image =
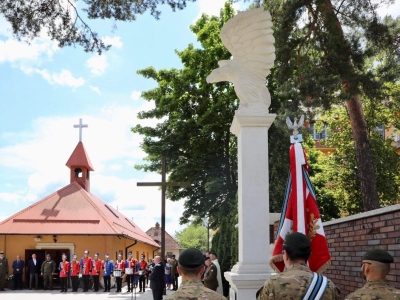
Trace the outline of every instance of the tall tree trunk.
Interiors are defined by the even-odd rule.
[[[370,139],[365,118],[363,111],[361,99],[361,95],[357,92],[351,99],[346,101],[353,133],[355,149],[355,153],[358,169],[358,176],[360,184],[364,211],[367,211],[379,208],[379,198],[377,190],[376,176]],[[348,51],[348,44],[344,36],[341,24],[334,10],[331,0],[324,0],[322,4],[322,13],[325,26],[330,32],[332,39],[338,38],[338,42],[334,51],[343,55],[347,55]],[[346,77],[350,75],[340,74],[343,88],[347,92],[354,90],[351,86],[351,79]],[[345,58],[346,67],[354,69],[350,56]]]
[[[374,210],[380,207],[377,189],[376,177],[371,145],[361,101],[361,96],[358,94],[346,102],[352,129],[355,148],[355,152],[358,169],[358,174],[362,197],[364,211]]]

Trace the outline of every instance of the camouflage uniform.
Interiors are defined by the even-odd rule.
[[[400,299],[400,290],[390,286],[388,281],[385,279],[381,279],[377,280],[371,280],[366,283],[361,289],[357,290],[346,297],[346,300],[377,300],[396,299]]]
[[[279,300],[283,299],[298,300],[296,299],[302,300],[310,284],[313,274],[313,272],[306,265],[295,263],[283,272],[271,277],[270,279],[266,281],[257,299],[260,300]],[[328,285],[321,299],[322,300],[334,300],[339,299],[337,290],[334,284],[329,279]]]
[[[179,288],[176,292],[171,295],[167,296],[164,300],[193,300],[197,299],[218,300],[225,300],[227,299],[218,293],[207,288],[203,286],[202,282],[199,280],[188,280],[182,282]]]

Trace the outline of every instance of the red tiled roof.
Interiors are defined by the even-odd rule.
[[[93,167],[82,142],[79,142],[70,157],[66,164],[69,168],[71,168],[75,166],[80,166],[87,167],[90,171],[94,171]]]
[[[77,182],[73,182],[45,198],[37,202],[0,223],[0,234],[22,234],[43,235],[47,234],[82,235],[118,235],[133,239],[156,247],[160,246],[133,222],[96,196],[88,192],[80,186]]]
[[[173,238],[168,232],[164,232],[166,233],[165,238],[165,248],[168,249],[181,249],[181,248],[175,238]],[[146,231],[146,235],[147,233],[150,237],[159,242],[158,244],[161,246],[161,227],[151,227],[150,229]]]

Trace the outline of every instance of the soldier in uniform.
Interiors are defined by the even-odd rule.
[[[400,290],[390,286],[388,280],[387,282],[386,277],[390,271],[390,263],[394,263],[393,257],[386,251],[379,249],[374,249],[366,252],[362,258],[362,262],[361,269],[363,278],[368,282],[362,288],[357,290],[346,297],[346,300],[377,300],[396,299],[400,299]]]
[[[217,273],[218,271],[215,265],[211,262],[210,257],[205,257],[205,263],[207,267],[206,271],[204,272],[203,283],[204,281],[204,286],[212,290],[217,291],[218,286]]]
[[[307,262],[311,254],[310,241],[306,235],[298,232],[294,232],[286,235],[283,247],[283,259],[286,269],[285,271],[273,276],[265,282],[264,286],[257,292],[257,300],[271,300],[290,299],[294,300],[309,299],[304,297],[308,292],[315,291],[324,291],[319,299],[324,300],[334,300],[339,299],[338,292],[333,282],[322,276],[321,281],[317,280],[313,280],[314,277],[321,276],[311,271],[307,265]],[[315,284],[321,282],[321,285]]]
[[[74,254],[72,256],[72,261],[70,267],[71,272],[72,290],[73,292],[77,292],[78,288],[78,282],[80,270],[80,264],[77,260],[77,256],[78,255]]]
[[[99,253],[95,253],[94,256],[94,260],[92,260],[92,275],[94,288],[94,292],[98,292],[99,290],[99,278],[102,267],[102,263],[101,260],[98,259],[99,255]]]
[[[62,262],[60,262],[59,271],[60,271],[59,275],[60,281],[61,291],[59,292],[67,292],[67,281],[70,268],[70,265],[68,261],[67,262],[67,257],[65,253],[63,253],[62,256]]]
[[[51,291],[53,288],[53,273],[54,273],[56,269],[56,265],[55,263],[51,258],[50,254],[47,254],[46,256],[46,260],[42,263],[41,270],[41,275],[43,276],[44,290],[47,290],[49,286]]]
[[[8,262],[7,258],[4,257],[4,251],[0,251],[0,291],[5,291],[4,286],[5,288],[5,279],[8,274],[9,269]]]
[[[218,293],[207,288],[203,285],[201,281],[201,277],[204,271],[204,257],[201,251],[194,248],[190,248],[183,251],[180,255],[178,261],[178,266],[177,270],[182,278],[182,282],[178,290],[174,293],[163,299],[168,300],[195,300],[199,299],[216,300],[226,300],[226,298]]]
[[[88,256],[89,252],[90,251],[86,250],[84,252],[84,256],[80,261],[81,270],[83,283],[83,292],[88,292],[89,284],[89,279],[92,265],[92,261],[91,257]]]
[[[175,256],[176,255],[172,255],[171,257],[170,266],[170,271],[173,288],[172,290],[176,291],[178,288],[178,278],[179,274],[177,271],[178,262],[176,261]]]
[[[111,276],[113,272],[114,268],[114,267],[113,263],[109,260],[109,254],[105,254],[105,259],[103,265],[104,274],[103,272],[104,284],[105,288],[103,292],[110,292],[111,286]]]

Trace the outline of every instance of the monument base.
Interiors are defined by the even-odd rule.
[[[264,285],[265,281],[275,274],[268,265],[267,269],[264,269],[263,272],[247,274],[243,273],[235,273],[234,271],[236,264],[231,272],[225,272],[224,275],[226,279],[230,284],[230,300],[252,299],[256,299],[256,294],[259,289]],[[264,272],[266,270],[270,271],[272,272]]]

